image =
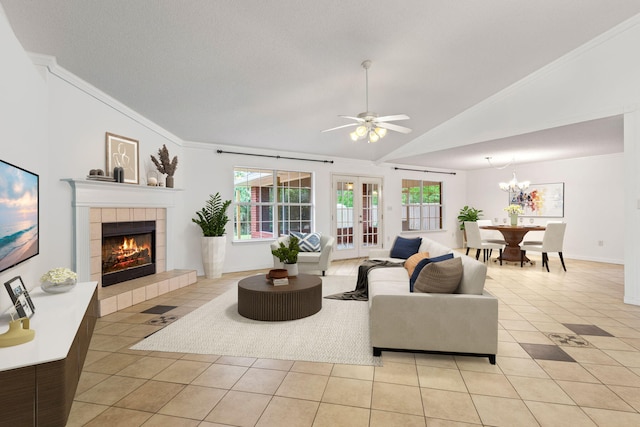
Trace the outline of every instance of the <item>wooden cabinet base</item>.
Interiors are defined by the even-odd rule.
[[[0,427],[9,426],[65,426],[71,407],[97,318],[97,290],[93,295],[66,358],[59,360],[0,372]]]

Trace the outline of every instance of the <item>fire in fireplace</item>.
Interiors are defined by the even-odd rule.
[[[155,273],[155,221],[142,221],[136,222],[103,223],[102,228],[102,285],[106,286],[141,277]]]

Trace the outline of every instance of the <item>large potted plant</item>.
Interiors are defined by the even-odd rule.
[[[464,230],[464,222],[467,221],[471,222],[475,222],[483,215],[482,213],[483,211],[472,207],[464,206],[459,212],[459,214],[457,218],[460,223],[459,228],[460,230]]]
[[[286,245],[281,241],[278,248],[272,250],[272,254],[280,260],[284,265],[284,267],[287,271],[288,276],[297,276],[298,273],[297,262],[299,251],[299,241],[296,236],[290,235],[288,245]]]
[[[202,257],[204,270],[206,278],[221,278],[226,250],[226,244],[225,227],[229,220],[226,212],[232,200],[222,201],[219,193],[211,195],[204,208],[196,212],[197,218],[192,218],[192,221],[201,227],[203,234],[201,241]]]
[[[459,214],[457,218],[459,222],[459,229],[463,231],[463,244],[466,244],[466,232],[464,226],[464,222],[467,221],[471,222],[475,222],[483,215],[483,211],[466,205],[460,209]]]

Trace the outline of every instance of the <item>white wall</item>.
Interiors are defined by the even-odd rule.
[[[331,192],[332,174],[374,176],[383,178],[383,202],[384,245],[390,244],[395,236],[401,232],[400,192],[402,178],[441,180],[445,182],[447,210],[445,214],[447,225],[447,231],[428,233],[429,237],[448,245],[456,245],[457,225],[456,220],[458,205],[463,203],[465,192],[465,174],[445,175],[393,170],[392,165],[376,165],[370,162],[335,158],[333,164],[215,153],[219,149],[240,152],[309,158],[313,156],[282,152],[271,152],[263,150],[249,150],[206,144],[188,143],[184,150],[185,161],[189,166],[185,172],[186,187],[183,220],[178,227],[178,234],[185,238],[185,249],[179,261],[183,268],[196,269],[203,274],[200,256],[200,240],[201,232],[198,226],[190,221],[196,211],[201,209],[210,194],[220,193],[223,199],[233,199],[233,167],[279,168],[285,170],[314,172],[315,200],[315,230],[325,233],[331,233]],[[232,242],[233,226],[230,222],[227,228],[227,257],[224,268],[225,272],[272,267],[273,263],[268,241],[252,242]],[[232,219],[231,208],[229,214]],[[422,234],[412,233],[417,236]]]
[[[34,288],[40,275],[49,263],[52,255],[48,248],[53,246],[54,240],[51,230],[56,221],[51,217],[52,205],[56,202],[49,194],[51,176],[47,150],[47,108],[45,83],[15,38],[2,9],[0,7],[0,48],[2,67],[0,67],[0,128],[2,132],[2,140],[0,144],[0,159],[24,168],[40,175],[40,255],[0,274],[0,313],[4,312],[11,304],[3,284],[16,275],[21,275],[28,289]]]
[[[515,165],[517,177],[520,181],[528,180],[535,184],[565,182],[564,216],[561,220],[568,223],[563,247],[565,258],[570,258],[622,264],[624,260],[624,156],[622,152],[617,154],[521,165]],[[507,168],[502,170],[486,169],[468,172],[467,187],[467,200],[469,204],[484,211],[483,219],[499,219],[508,218],[504,209],[508,204],[508,194],[498,189],[498,182],[508,181],[514,168]],[[544,225],[548,220],[558,220],[558,218],[534,218],[534,224]],[[597,241],[603,241],[603,246],[599,246]]]

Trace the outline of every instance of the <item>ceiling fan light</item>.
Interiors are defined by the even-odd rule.
[[[367,131],[367,127],[363,125],[361,125],[356,128],[355,133],[360,137],[362,137],[366,135]]]
[[[387,129],[378,127],[374,128],[375,132],[381,139],[385,137],[387,133]]]
[[[369,132],[369,142],[373,143],[377,142],[380,138],[377,133],[373,130]]]
[[[359,137],[355,131],[350,133],[350,137],[352,141],[358,141]]]

